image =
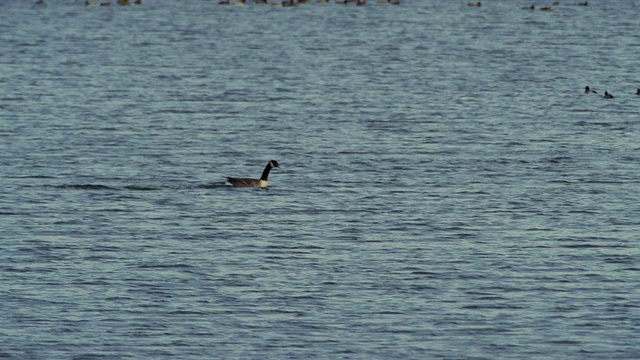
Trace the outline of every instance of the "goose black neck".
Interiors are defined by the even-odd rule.
[[[270,172],[272,168],[271,163],[268,163],[264,169],[264,170],[260,179],[265,181],[269,179],[268,178]]]

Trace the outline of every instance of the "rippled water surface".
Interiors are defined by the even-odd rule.
[[[307,359],[637,359],[640,322],[640,95],[640,41],[636,0],[592,0],[587,7],[564,1],[551,12],[521,10],[529,1],[485,0],[480,8],[467,7],[465,1],[407,0],[399,7],[370,2],[369,6],[312,3],[295,7],[217,5],[216,1],[145,0],[137,6],[90,7],[80,1],[46,0],[43,6],[30,1],[0,0],[0,257],[0,359]],[[231,188],[224,183],[225,176],[258,176],[269,159],[279,160],[268,190]],[[596,88],[600,94],[583,94],[586,85]],[[606,89],[615,99],[601,97]]]

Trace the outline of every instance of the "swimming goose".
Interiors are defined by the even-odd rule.
[[[607,92],[609,91],[605,91],[604,96],[604,98],[609,98],[611,99],[615,97],[611,94]]]
[[[592,89],[588,86],[586,86],[585,89],[585,93],[590,93],[597,94],[597,91],[593,89]]]
[[[474,3],[468,3],[467,6],[472,7],[481,7],[481,2],[478,2]]]
[[[269,186],[268,179],[269,174],[272,168],[276,168],[280,166],[276,160],[271,160],[265,167],[260,179],[242,178],[227,177],[228,181],[232,186],[237,187],[253,187],[266,188]]]

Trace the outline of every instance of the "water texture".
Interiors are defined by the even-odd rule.
[[[147,0],[135,6],[90,7],[80,1],[46,0],[44,6],[21,0],[0,0],[0,257],[0,359],[638,359],[640,318],[640,127],[638,2],[623,0],[592,0],[585,6],[563,1],[552,12],[521,10],[524,5],[550,5],[540,1],[485,0],[479,9],[460,1],[408,0],[401,5],[307,4],[296,7],[218,5],[216,1]],[[269,190],[231,188],[224,183],[226,176],[257,177],[271,158],[282,165],[271,172]],[[597,89],[600,94],[583,94],[586,85]],[[615,99],[601,97],[608,90]]]

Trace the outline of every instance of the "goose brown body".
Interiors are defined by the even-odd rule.
[[[227,177],[228,182],[235,187],[251,187],[266,188],[269,186],[268,177],[272,168],[276,168],[279,167],[279,163],[275,160],[271,160],[265,167],[261,176],[260,179],[246,178]]]

